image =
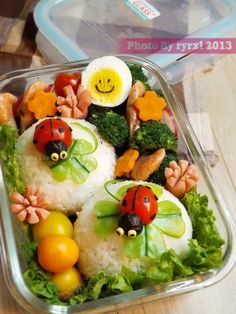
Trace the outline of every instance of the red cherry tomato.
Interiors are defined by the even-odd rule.
[[[129,189],[126,193],[124,197],[121,202],[120,209],[122,213],[136,214],[144,225],[151,223],[152,221],[155,217],[157,213],[158,207],[157,197],[149,187],[141,185],[137,185]]]
[[[64,97],[65,95],[63,89],[66,86],[71,85],[75,93],[76,93],[79,85],[81,81],[81,73],[62,73],[57,76],[55,80],[55,90],[58,96],[60,96]]]
[[[54,84],[49,84],[45,91],[46,92],[54,92],[54,88],[55,88]]]
[[[71,130],[69,126],[66,122],[61,119],[57,118],[55,119],[47,118],[49,119],[45,119],[38,124],[35,129],[33,142],[36,146],[38,150],[39,151],[43,153],[45,152],[45,147],[49,141],[57,141],[59,140],[63,142],[67,148],[71,145],[72,141],[72,134]]]
[[[17,117],[20,110],[21,104],[22,104],[23,96],[24,95],[22,95],[18,97],[16,102],[13,107],[13,113],[15,117]]]

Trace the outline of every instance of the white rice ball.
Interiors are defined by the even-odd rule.
[[[56,210],[64,212],[74,212],[81,209],[82,205],[108,180],[112,179],[114,176],[114,170],[116,158],[113,146],[104,141],[99,135],[95,126],[84,120],[80,120],[65,118],[62,119],[73,129],[72,135],[74,139],[81,138],[93,143],[91,136],[80,128],[75,127],[72,123],[78,122],[92,131],[98,140],[98,148],[91,154],[88,156],[93,156],[97,161],[98,165],[94,171],[90,172],[85,182],[81,184],[76,183],[69,178],[62,182],[59,182],[53,178],[51,170],[48,166],[42,159],[42,154],[37,150],[35,145],[32,143],[35,127],[41,120],[36,123],[29,128],[19,137],[16,148],[19,155],[19,163],[21,168],[21,172],[23,180],[26,185],[34,183],[40,187],[45,197],[49,210]]]
[[[144,257],[132,259],[125,256],[122,251],[124,238],[119,236],[115,233],[108,237],[99,237],[94,231],[94,226],[96,218],[95,214],[93,210],[95,204],[100,200],[113,200],[103,188],[98,193],[85,204],[81,212],[77,214],[78,216],[74,226],[74,238],[77,243],[80,250],[79,263],[80,272],[89,277],[96,275],[100,271],[104,271],[110,274],[114,274],[120,271],[123,266],[127,267],[136,272],[140,271],[144,268],[148,266],[148,259]],[[181,209],[182,217],[185,223],[185,232],[181,238],[175,238],[162,234],[167,249],[171,248],[175,250],[176,254],[180,256],[185,254],[188,250],[188,239],[192,238],[192,226],[191,221],[183,204],[173,195],[169,192],[163,189],[163,193],[159,198],[158,202],[168,200],[176,204]],[[125,181],[110,186],[109,189],[113,195],[119,188],[125,184],[134,182],[137,184],[141,184],[145,182]]]

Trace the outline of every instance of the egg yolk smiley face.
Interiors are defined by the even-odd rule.
[[[122,93],[122,85],[123,87],[122,81],[120,76],[115,70],[108,68],[102,68],[91,74],[91,75],[88,82],[88,89],[93,99],[106,103],[107,102],[111,103],[115,103],[120,97]]]

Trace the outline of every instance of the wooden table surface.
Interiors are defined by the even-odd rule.
[[[210,113],[211,124],[218,143],[223,153],[224,158],[232,177],[233,184],[236,186],[236,92],[236,55],[232,56],[228,55],[218,59],[210,69],[197,72],[192,76],[184,79],[183,86],[186,93],[186,100],[190,102],[199,97],[195,85],[201,83],[201,97],[204,96],[204,99]],[[150,314],[154,313],[169,314],[220,314],[224,313],[229,314],[236,314],[236,267],[234,270],[222,281],[211,287],[183,295],[178,296],[135,307],[117,312],[120,314],[141,314],[146,313]],[[0,314],[22,314],[26,312],[17,304],[8,291],[3,276],[1,268],[0,270]],[[222,162],[221,159],[213,170],[223,188],[225,193],[228,193],[227,198],[229,203],[236,204],[234,191],[228,188],[228,182],[222,170]]]

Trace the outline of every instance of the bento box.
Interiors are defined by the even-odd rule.
[[[8,184],[4,175],[4,160],[1,161],[0,184],[1,248],[1,260],[5,279],[9,289],[16,301],[27,311],[41,313],[106,313],[120,310],[133,305],[141,304],[207,287],[220,281],[230,272],[236,262],[235,226],[230,213],[230,209],[222,197],[220,190],[212,175],[200,146],[176,97],[162,70],[153,63],[145,59],[133,56],[119,56],[126,64],[131,65],[141,66],[148,79],[148,84],[164,98],[172,117],[178,136],[178,153],[191,163],[195,164],[200,174],[200,179],[197,185],[197,192],[208,196],[209,207],[216,218],[216,225],[220,235],[224,241],[222,248],[222,262],[217,267],[199,268],[201,270],[185,276],[175,276],[173,281],[166,280],[162,282],[142,285],[132,291],[128,289],[121,294],[119,289],[112,295],[106,295],[97,299],[68,304],[55,304],[46,301],[39,297],[30,290],[23,275],[27,269],[27,260],[22,248],[22,244],[29,241],[30,234],[27,227],[22,227],[10,210],[9,192],[7,188]],[[0,84],[0,92],[8,92],[20,97],[29,85],[38,81],[43,81],[50,86],[59,73],[72,73],[84,71],[93,60],[86,60],[58,65],[47,66],[39,69],[21,70],[7,74],[1,77]],[[217,256],[212,256],[209,262],[215,265]],[[127,194],[131,188],[125,190]],[[204,220],[202,226],[204,230]]]

